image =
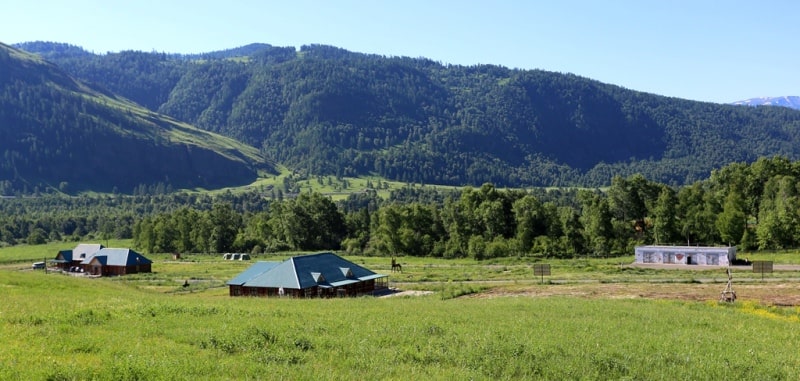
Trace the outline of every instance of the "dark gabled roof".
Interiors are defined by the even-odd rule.
[[[85,259],[80,264],[89,264],[93,259],[97,259],[102,265],[123,267],[147,264],[151,264],[152,261],[131,249],[123,248],[103,248],[92,256]]]
[[[55,260],[59,260],[63,261],[68,262],[72,261],[72,255],[73,251],[71,249],[69,250],[60,250],[57,255],[55,259]]]
[[[279,288],[292,289],[304,289],[316,286],[325,287],[336,287],[387,276],[378,274],[329,252],[293,257],[281,263],[269,262],[259,262],[227,283],[249,287]],[[262,263],[272,263],[272,267],[268,268]]]

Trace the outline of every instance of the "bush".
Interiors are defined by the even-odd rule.
[[[510,255],[511,250],[506,240],[501,237],[498,237],[486,246],[486,258],[499,258],[511,256]]]
[[[27,237],[26,242],[30,245],[38,245],[47,243],[46,234],[43,229],[37,228],[32,231]]]

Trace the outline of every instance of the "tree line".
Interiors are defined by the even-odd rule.
[[[201,214],[185,209],[138,220],[133,230],[136,243],[150,251],[180,251],[203,252],[239,251],[255,253],[289,250],[343,250],[350,254],[488,258],[512,256],[570,257],[628,255],[637,244],[682,245],[737,245],[745,250],[793,248],[800,244],[800,190],[797,184],[800,164],[777,157],[763,158],[752,164],[737,163],[714,172],[710,179],[678,188],[647,180],[641,175],[615,176],[607,189],[556,191],[503,190],[489,183],[477,188],[468,187],[438,198],[425,193],[441,193],[435,190],[417,192],[417,200],[409,201],[408,194],[382,201],[374,192],[356,195],[338,205],[322,194],[306,192],[293,199],[271,202],[265,211],[234,213],[224,205],[215,205],[214,209]]]
[[[62,198],[51,196],[29,199],[5,199],[0,202],[0,240],[8,244],[109,237],[133,238],[135,247],[149,253],[172,252],[208,253],[338,250],[359,255],[427,256],[482,259],[512,256],[553,257],[566,258],[629,255],[635,246],[645,244],[680,245],[735,245],[744,250],[797,248],[800,244],[800,163],[779,157],[760,159],[754,163],[735,163],[712,173],[709,179],[678,188],[649,180],[638,174],[626,177],[615,176],[607,189],[501,189],[490,183],[451,191],[422,186],[410,186],[393,192],[384,200],[373,190],[350,195],[346,200],[335,202],[321,193],[304,191],[291,198],[269,198],[263,191],[234,194],[229,192],[216,196],[179,193],[165,195]]]

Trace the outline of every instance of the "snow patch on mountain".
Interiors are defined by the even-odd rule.
[[[730,104],[736,105],[757,106],[776,106],[787,107],[795,109],[800,109],[800,96],[783,96],[781,97],[764,97],[754,98],[738,101]]]

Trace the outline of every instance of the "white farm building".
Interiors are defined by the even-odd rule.
[[[639,246],[635,248],[635,263],[672,264],[695,265],[715,265],[728,266],[732,264],[736,258],[736,247],[730,247],[675,246]]]

